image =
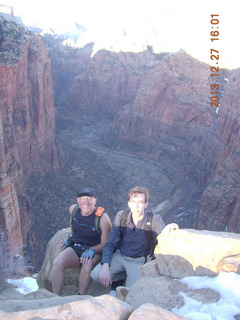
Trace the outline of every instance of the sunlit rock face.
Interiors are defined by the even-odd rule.
[[[11,240],[11,248],[18,247],[21,254],[23,243],[26,239],[27,234],[30,223],[29,200],[25,193],[25,183],[27,179],[32,173],[37,171],[42,172],[58,168],[56,157],[55,134],[55,115],[53,99],[53,90],[51,74],[51,65],[46,53],[45,46],[41,38],[28,34],[22,29],[13,23],[0,20],[2,30],[1,39],[0,80],[1,96],[0,103],[1,107],[0,120],[0,129],[1,135],[0,150],[1,196],[1,228],[6,228]],[[20,211],[18,201],[22,202]]]

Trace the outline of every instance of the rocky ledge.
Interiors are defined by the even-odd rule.
[[[67,228],[56,233],[50,241],[47,248],[46,255],[42,268],[37,277],[37,281],[40,289],[24,296],[9,287],[2,281],[0,285],[0,320],[38,320],[43,319],[54,320],[87,319],[132,320],[151,319],[174,320],[187,319],[172,312],[185,304],[181,292],[192,299],[206,303],[218,302],[221,298],[220,294],[212,289],[192,289],[182,282],[182,278],[190,276],[214,276],[223,271],[234,272],[240,274],[240,258],[239,254],[240,238],[239,234],[195,230],[189,229],[178,230],[171,234],[161,234],[158,238],[158,245],[155,251],[156,259],[145,264],[141,269],[141,277],[131,288],[120,287],[116,288],[116,297],[109,295],[107,291],[94,282],[89,291],[89,295],[83,296],[77,296],[77,276],[80,269],[70,269],[66,270],[63,296],[57,296],[51,293],[51,282],[49,278],[52,262],[54,258],[59,251],[60,245],[69,231]]]

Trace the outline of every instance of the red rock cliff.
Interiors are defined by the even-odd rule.
[[[22,249],[30,223],[30,213],[29,202],[24,190],[26,181],[31,174],[36,171],[43,172],[57,168],[55,138],[55,115],[53,99],[53,91],[50,62],[47,56],[45,46],[40,37],[28,34],[15,24],[1,20],[2,34],[1,32],[0,47],[1,52],[0,61],[0,108],[0,131],[1,135],[0,148],[0,202],[0,226],[7,229],[11,247],[11,251],[15,253],[22,253]],[[20,209],[17,197],[22,200]]]
[[[87,64],[80,74],[74,78],[69,90],[67,107],[70,112],[72,111],[92,117],[96,116],[96,112],[103,112],[117,113],[126,104],[132,102],[135,96],[139,86],[141,77],[156,65],[156,58],[148,50],[140,53],[117,53],[109,52],[105,50],[101,50],[95,54],[93,58],[88,60]]]
[[[213,177],[203,194],[201,201],[197,224],[197,228],[201,229],[220,230],[224,230],[239,233],[240,231],[240,150],[240,69],[229,71],[227,75],[228,80],[225,86],[222,100],[219,111],[219,117],[215,129],[215,136],[221,143],[221,151],[215,155],[216,163]]]

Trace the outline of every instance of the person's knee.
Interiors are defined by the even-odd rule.
[[[60,269],[62,269],[61,266],[61,264],[56,260],[54,260],[52,267],[52,271],[56,271]]]
[[[81,272],[82,272],[86,274],[90,274],[90,273],[93,268],[92,264],[90,263],[86,264],[83,264],[81,268]]]
[[[64,259],[61,258],[63,257],[58,256],[54,259],[52,269],[55,271],[60,270],[64,270],[65,268],[65,264]]]

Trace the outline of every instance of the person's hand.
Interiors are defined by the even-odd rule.
[[[162,232],[166,234],[166,233],[170,233],[174,231],[175,230],[179,229],[179,227],[176,223],[172,223],[167,225],[166,225]]]
[[[72,234],[70,233],[68,238],[64,240],[60,248],[62,249],[66,249],[64,248],[70,247],[73,242],[72,241]]]
[[[106,262],[105,264],[104,262],[103,267],[100,273],[99,282],[104,286],[107,288],[111,283],[112,285],[110,270],[109,271],[109,266]]]
[[[80,263],[84,264],[88,264],[93,257],[94,257],[95,253],[94,249],[90,248],[89,248],[85,250],[82,254],[80,258]]]
[[[67,247],[68,247],[68,245],[67,240],[69,239],[64,239],[64,241],[62,243],[61,247],[59,248],[64,249]]]

